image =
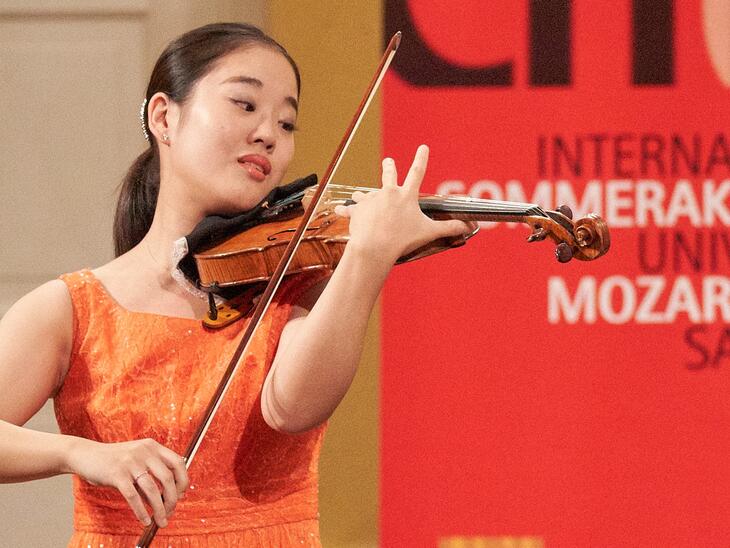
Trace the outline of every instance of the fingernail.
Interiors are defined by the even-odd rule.
[[[151,524],[151,520],[148,516],[143,522],[145,526],[149,526]]]
[[[167,519],[163,518],[160,523],[161,528],[162,527],[166,527],[168,524],[168,523]]]

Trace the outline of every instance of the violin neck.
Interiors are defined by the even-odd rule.
[[[533,216],[546,217],[546,213],[538,206],[534,204],[480,199],[458,196],[425,196],[419,199],[420,208],[428,216],[435,219],[456,219],[466,221],[524,222],[525,217]]]
[[[466,196],[456,196],[428,195],[424,194],[419,197],[419,206],[424,213],[434,219],[456,219],[466,221],[523,222],[528,217],[550,217],[540,206],[535,204],[505,201],[479,199]],[[352,203],[350,199],[354,191],[358,191],[366,193],[378,190],[371,187],[330,184],[328,188],[329,198],[335,200],[342,200],[345,204]],[[293,196],[290,200],[301,200],[301,195]],[[283,201],[280,205],[285,205]]]

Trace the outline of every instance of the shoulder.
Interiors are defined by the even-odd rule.
[[[73,331],[73,305],[67,284],[62,279],[56,279],[45,283],[19,299],[7,312],[0,321],[0,335],[4,339],[50,344],[58,348],[70,350]]]
[[[60,279],[55,279],[43,284],[19,299],[2,318],[3,325],[11,325],[19,323],[27,327],[34,325],[48,326],[66,323],[72,319],[72,302],[67,283]]]
[[[3,417],[19,424],[30,418],[46,399],[55,393],[68,366],[73,340],[73,305],[66,284],[61,280],[53,280],[42,285],[19,299],[0,320],[0,397],[4,403],[0,408]]]

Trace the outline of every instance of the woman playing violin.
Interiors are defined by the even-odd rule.
[[[212,332],[200,324],[209,305],[174,279],[173,244],[210,214],[234,214],[252,208],[273,188],[282,184],[293,155],[300,86],[299,70],[284,48],[252,25],[217,23],[196,29],[174,40],[161,55],[151,75],[142,114],[149,145],[131,167],[120,193],[114,233],[117,258],[97,268],[66,274],[43,285],[19,300],[0,321],[0,482],[19,482],[66,473],[74,474],[74,534],[68,546],[133,547],[143,527],[154,520],[161,529],[157,542],[162,546],[318,546],[317,458],[326,422],[344,396],[356,371],[369,315],[395,259],[437,238],[469,231],[462,221],[433,221],[420,212],[417,200],[429,153],[422,145],[401,184],[393,160],[383,160],[381,191],[354,195],[355,205],[339,206],[336,213],[349,218],[351,238],[332,275],[311,274],[291,277],[282,284],[188,474],[181,456],[218,382],[245,321]],[[51,397],[62,434],[40,433],[21,426]]]

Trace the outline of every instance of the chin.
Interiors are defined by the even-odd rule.
[[[252,209],[258,205],[268,192],[268,191],[260,196],[256,196],[245,200],[238,200],[224,204],[223,203],[220,209],[224,214],[230,216],[239,214]]]
[[[250,191],[253,189],[247,188],[248,192],[240,192],[241,185],[239,180],[238,185],[227,188],[228,192],[222,192],[210,195],[207,209],[209,215],[221,215],[232,216],[253,208],[270,192],[270,188],[257,188],[255,193]],[[236,186],[238,191],[236,193]]]

